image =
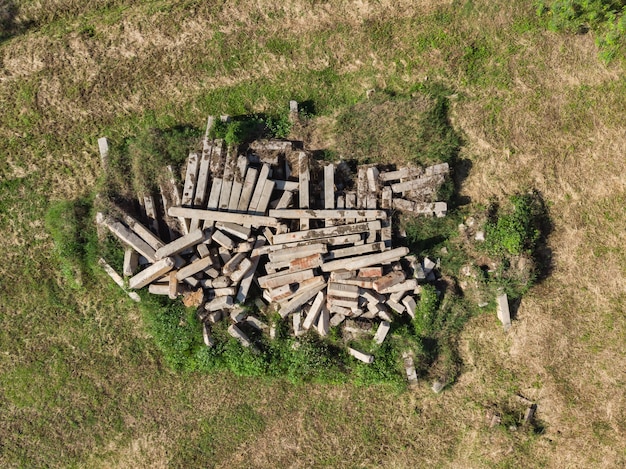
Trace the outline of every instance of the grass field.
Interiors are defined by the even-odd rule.
[[[626,465],[626,250],[626,177],[623,170],[626,147],[626,78],[623,59],[602,62],[593,35],[550,32],[531,1],[330,1],[242,2],[79,0],[27,1],[21,2],[0,41],[0,383],[0,464],[4,467],[378,467],[620,467]],[[174,372],[166,366],[137,307],[96,271],[77,281],[71,266],[60,264],[54,243],[49,208],[60,201],[91,199],[103,181],[96,141],[102,134],[119,143],[149,127],[202,126],[208,114],[280,113],[291,99],[315,103],[315,128],[305,129],[312,149],[329,149],[344,157],[346,139],[337,138],[346,110],[367,108],[366,92],[406,95],[426,84],[445,87],[450,93],[450,120],[462,143],[459,157],[470,169],[461,186],[461,195],[477,208],[520,191],[536,189],[548,205],[551,221],[551,274],[522,298],[511,332],[504,335],[492,310],[471,318],[457,340],[462,362],[459,381],[436,396],[424,380],[416,390],[398,393],[376,386],[302,384],[237,377],[229,373]],[[525,411],[514,394],[520,393],[537,402],[540,431],[487,426],[486,412],[496,409],[511,423]]]

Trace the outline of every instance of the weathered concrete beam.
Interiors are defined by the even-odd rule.
[[[414,363],[412,352],[403,352],[402,356],[406,374],[407,375],[407,379],[411,385],[417,384],[418,380],[417,375],[415,368]]]
[[[140,302],[140,296],[135,292],[128,292],[125,290],[124,281],[120,275],[103,259],[101,257],[98,262],[103,268],[105,271],[118,286],[124,290],[133,301]]]
[[[288,208],[291,204],[293,200],[293,192],[291,191],[284,191],[277,203],[276,208],[277,210],[284,209]]]
[[[315,324],[317,324],[318,318],[321,311],[323,307],[325,300],[325,295],[323,291],[319,291],[316,295],[312,305],[308,312],[303,324],[303,329],[307,330]]]
[[[153,281],[161,277],[174,268],[174,259],[170,257],[165,257],[129,279],[129,287],[133,289],[139,289],[147,285]]]
[[[322,265],[323,261],[321,254],[313,254],[311,255],[291,260],[289,263],[289,272],[295,272],[309,269],[313,269]]]
[[[444,174],[444,175],[449,173],[449,164],[447,163],[442,163],[430,166],[425,169],[425,175],[427,176],[431,176],[440,174]]]
[[[254,351],[258,351],[253,345],[248,336],[241,331],[236,325],[232,324],[228,329],[228,333],[238,341],[240,342],[242,346],[250,348]]]
[[[145,257],[149,262],[153,263],[156,261],[155,254],[155,250],[136,234],[120,222],[109,217],[105,217],[102,213],[98,213],[96,217],[97,223],[105,226],[119,239],[124,243],[132,248],[141,255]]]
[[[270,168],[269,164],[264,164],[261,168],[256,185],[247,210],[250,213],[255,212],[259,202],[262,196],[265,185],[268,179]]]
[[[102,167],[106,170],[108,167],[108,159],[109,149],[108,142],[106,137],[102,137],[98,139],[99,154],[100,153]]]
[[[415,178],[421,176],[424,172],[422,168],[416,167],[404,167],[395,171],[381,172],[379,176],[379,179],[384,182],[398,181],[402,179]]]
[[[409,291],[413,291],[418,288],[418,284],[416,279],[409,279],[402,282],[380,289],[378,293],[387,294],[392,294],[405,292]]]
[[[153,233],[159,235],[159,226],[158,222],[156,206],[155,201],[152,195],[148,195],[143,198],[145,212],[148,219],[150,223],[150,228]]]
[[[271,217],[255,215],[226,212],[221,212],[214,210],[207,210],[179,207],[171,207],[168,212],[172,216],[182,216],[191,218],[196,217],[200,219],[213,221],[216,222],[229,222],[244,225],[277,227],[279,223],[277,219]]]
[[[173,300],[176,299],[180,292],[179,289],[179,284],[178,280],[176,276],[176,271],[170,271],[169,276],[168,290],[168,294],[169,298]]]
[[[213,347],[215,343],[211,335],[209,326],[206,322],[203,325],[203,340],[206,346],[209,347]]]
[[[409,252],[408,248],[404,247],[401,247],[380,253],[357,257],[350,259],[344,259],[328,262],[322,265],[322,270],[325,272],[330,272],[334,270],[344,269],[349,270],[356,270],[378,264],[396,261]]]
[[[154,283],[149,285],[148,292],[151,294],[156,295],[169,296],[169,284],[154,284]]]
[[[257,215],[264,215],[268,208],[272,193],[274,192],[275,182],[271,180],[267,180],[264,185],[260,198],[256,207],[253,213]]]
[[[373,221],[353,224],[349,225],[335,226],[287,233],[274,235],[273,244],[281,244],[290,242],[303,241],[360,233],[369,232],[375,230],[380,230],[381,226],[380,221]]]
[[[243,185],[241,195],[237,207],[237,211],[242,212],[247,212],[253,193],[259,171],[255,168],[248,168]]]
[[[325,256],[326,260],[330,260],[348,257],[352,257],[364,254],[383,251],[386,249],[384,242],[374,242],[376,243],[365,244],[358,246],[353,246],[344,248],[336,249],[329,251],[327,256]]]
[[[320,291],[326,286],[326,282],[324,280],[322,276],[318,277],[317,283],[310,285],[304,290],[297,295],[279,310],[279,313],[283,319],[289,314],[297,310],[316,295]]]
[[[155,254],[155,259],[160,259],[171,256],[202,242],[205,238],[206,234],[202,231],[197,230],[189,233],[158,249]]]
[[[184,185],[181,200],[181,205],[186,206],[191,206],[193,203],[193,199],[195,194],[198,171],[198,155],[195,153],[190,153],[188,158]],[[189,229],[189,219],[185,222]]]
[[[438,174],[431,176],[425,176],[412,180],[404,182],[396,183],[391,185],[392,191],[395,193],[403,193],[409,191],[415,191],[425,187],[429,185],[438,185],[443,183],[444,179],[443,175]]]
[[[378,181],[379,176],[379,172],[376,167],[372,166],[372,167],[367,168],[367,176],[368,188],[370,193],[377,193],[379,188]]]
[[[228,209],[234,176],[234,168],[235,164],[234,157],[234,149],[229,145],[227,149],[227,154],[224,166],[223,178],[218,207],[221,210],[226,210]]]
[[[315,254],[325,254],[328,250],[327,245],[319,242],[309,244],[295,247],[285,247],[281,249],[281,245],[271,246],[271,248],[277,247],[271,250],[268,255],[270,261],[279,261],[288,260],[288,261],[297,257],[303,257]]]
[[[370,218],[382,220],[387,219],[387,214],[384,210],[352,209],[354,210],[324,209],[275,209],[269,211],[269,216],[277,218],[288,219],[302,219],[306,218],[311,219],[351,219],[357,217]]]
[[[244,241],[246,241],[250,238],[251,234],[251,229],[242,225],[236,223],[226,222],[217,222],[216,225],[217,228]]]
[[[252,267],[253,265],[252,261],[247,257],[241,262],[240,262],[237,268],[230,276],[231,280],[236,284],[243,278]]]
[[[288,284],[301,282],[314,277],[313,269],[293,273],[279,272],[275,274],[271,274],[264,276],[258,277],[258,281],[261,288],[276,288]]]
[[[177,272],[176,277],[178,280],[182,281],[188,277],[190,277],[197,273],[202,271],[212,266],[213,264],[213,259],[209,256],[207,257],[201,258],[184,267]]]
[[[309,165],[308,156],[303,152],[299,152],[298,156],[299,178],[299,209],[305,209],[309,208],[310,198],[309,186],[310,178]],[[309,218],[300,218],[300,230],[309,230]]]
[[[241,279],[239,290],[236,298],[237,302],[242,303],[246,300],[250,288],[260,259],[260,255],[255,255],[253,254],[250,259],[252,266]],[[261,247],[265,242],[265,241],[262,237],[258,237],[253,248],[257,249]]]

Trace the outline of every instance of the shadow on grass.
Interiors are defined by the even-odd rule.
[[[19,5],[12,0],[0,0],[0,44],[18,35],[22,34],[36,25],[33,21],[18,22],[17,19],[19,11]]]

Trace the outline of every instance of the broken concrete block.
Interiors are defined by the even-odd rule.
[[[417,384],[418,380],[414,364],[414,361],[412,352],[403,352],[402,356],[408,382],[413,385]]]
[[[329,331],[330,323],[329,324],[330,318],[330,313],[326,307],[322,307],[318,320],[317,325],[317,330],[320,336],[324,337],[328,335]]]
[[[228,327],[228,333],[237,340],[245,347],[248,347],[254,350],[255,349],[247,335],[242,332],[235,324]]]
[[[246,322],[252,326],[256,329],[260,331],[267,329],[268,326],[264,323],[254,316],[247,316],[246,321]]]
[[[509,330],[511,326],[511,320],[508,301],[507,295],[505,293],[498,295],[496,300],[497,306],[497,316],[503,325],[505,332]]]
[[[359,288],[358,286],[342,284],[333,282],[330,282],[328,285],[327,292],[329,296],[341,297],[355,299],[359,298]]]
[[[415,311],[417,306],[415,301],[413,297],[409,295],[408,295],[402,299],[402,303],[406,309],[407,312],[411,317],[413,320],[415,317]]]
[[[228,250],[233,250],[235,246],[235,242],[221,231],[217,230],[212,234],[212,239],[218,244],[224,248]]]
[[[384,340],[386,336],[390,329],[390,323],[386,321],[382,321],[379,326],[374,338],[375,343],[381,345]]]
[[[393,271],[386,275],[377,279],[373,283],[373,287],[377,292],[382,293],[382,291],[390,287],[400,283],[404,281],[406,277],[404,271],[398,270],[400,271]]]
[[[214,345],[214,341],[211,336],[210,329],[208,324],[204,323],[203,326],[203,338],[204,342],[207,347],[213,347]]]
[[[299,312],[295,312],[292,316],[292,322],[294,334],[297,338],[298,337],[305,331],[302,329],[301,320],[301,313]]]
[[[345,315],[339,313],[335,313],[330,319],[330,323],[329,323],[331,327],[336,327],[341,324],[344,320],[345,319]]]
[[[252,261],[248,258],[245,258],[238,266],[236,270],[230,275],[231,280],[235,283],[240,282],[247,273],[254,265]]]
[[[227,308],[233,305],[233,300],[231,296],[222,296],[224,297],[219,297],[205,304],[205,309],[210,312],[220,310],[224,308]]]
[[[371,364],[374,360],[374,356],[359,351],[349,347],[348,350],[349,354],[355,358],[367,364]]]
[[[128,248],[125,251],[124,256],[123,271],[123,275],[129,277],[133,275],[136,271],[138,267],[139,256],[137,252],[132,249]]]

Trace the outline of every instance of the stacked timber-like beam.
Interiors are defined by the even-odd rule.
[[[448,171],[447,163],[424,168],[406,167],[384,172],[374,165],[359,166],[353,182],[338,174],[342,164],[321,164],[291,141],[268,140],[252,142],[245,150],[226,145],[220,139],[210,140],[209,133],[215,119],[210,117],[201,150],[188,156],[181,190],[171,167],[167,168],[167,183],[160,187],[160,197],[145,193],[139,197],[143,220],[117,205],[106,215],[98,213],[97,222],[110,230],[126,247],[123,272],[131,289],[147,287],[150,293],[175,298],[182,295],[186,306],[198,306],[206,345],[212,347],[211,325],[221,320],[230,321],[229,333],[244,346],[257,350],[248,333],[252,328],[272,334],[275,329],[267,327],[262,319],[245,312],[241,305],[248,300],[253,282],[260,288],[265,311],[277,311],[283,319],[290,316],[291,332],[297,337],[312,329],[326,337],[331,327],[362,328],[372,333],[372,340],[379,344],[384,341],[396,316],[404,314],[414,316],[421,283],[432,279],[433,262],[427,259],[420,261],[405,248],[392,246],[392,214],[395,209],[414,214],[444,216],[447,210],[446,203],[433,200]],[[358,360],[371,363],[374,357],[350,348],[349,353]]]

